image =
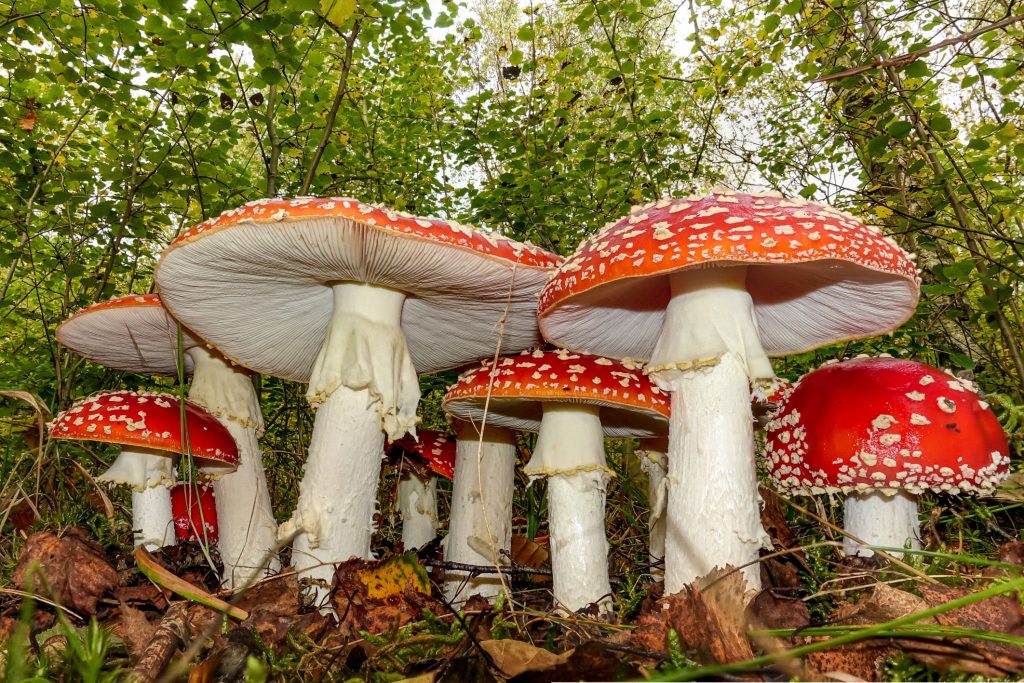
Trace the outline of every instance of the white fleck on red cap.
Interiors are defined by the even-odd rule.
[[[450,387],[443,400],[444,410],[460,419],[479,423],[483,418],[486,402],[488,424],[526,431],[539,431],[543,402],[572,402],[600,406],[600,417],[605,436],[618,438],[659,436],[668,433],[669,397],[642,372],[642,367],[592,355],[575,353],[564,350],[550,351],[539,350],[499,358],[493,370],[490,360],[462,374],[456,384]]]
[[[912,258],[890,238],[854,217],[827,206],[771,194],[762,195],[720,192],[703,197],[665,200],[638,209],[584,242],[561,266],[540,295],[539,324],[542,333],[552,344],[617,358],[650,358],[661,330],[670,293],[669,274],[688,268],[748,266],[746,285],[753,301],[762,344],[768,355],[788,355],[838,341],[878,335],[896,329],[915,312],[919,282]]]
[[[137,373],[173,376],[177,375],[178,342],[177,337],[177,323],[163,306],[157,294],[133,294],[94,304],[78,311],[61,323],[56,330],[57,340],[63,345],[88,359],[106,367]],[[182,331],[183,351],[202,345],[203,341],[191,333],[186,327]],[[185,354],[185,374],[192,374],[192,360]]]
[[[76,402],[67,410],[57,415],[49,426],[50,437],[55,439],[96,441],[166,451],[176,454],[190,453],[201,467],[216,467],[220,471],[233,471],[237,466],[239,457],[237,444],[229,432],[216,418],[194,403],[184,400],[184,420],[187,427],[188,441],[184,440],[182,434],[182,406],[179,398],[169,394],[123,391],[98,394]]]
[[[416,217],[346,198],[300,198],[259,200],[188,229],[163,252],[155,274],[163,301],[173,315],[201,336],[212,341],[226,357],[255,371],[298,381],[307,381],[326,334],[333,304],[331,283],[363,282],[406,292],[402,325],[417,372],[429,372],[465,365],[494,350],[502,323],[502,348],[518,350],[534,345],[538,339],[535,310],[537,293],[562,258],[536,247],[449,221]]]
[[[449,479],[453,478],[456,453],[456,440],[454,436],[439,431],[427,429],[418,429],[415,437],[408,435],[391,443],[388,451],[399,448],[402,453],[416,458],[424,462],[434,473]]]
[[[780,489],[794,493],[846,493],[871,489],[905,490],[915,494],[928,490],[951,493],[965,491],[987,494],[1009,473],[1008,441],[994,413],[976,392],[972,384],[924,364],[908,360],[881,357],[857,359],[825,365],[801,378],[767,426],[767,458],[772,477]]]

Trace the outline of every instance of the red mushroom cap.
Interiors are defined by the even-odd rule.
[[[825,365],[801,378],[767,427],[767,456],[772,478],[781,489],[796,493],[849,492],[868,489],[901,489],[917,494],[927,490],[954,493],[965,491],[988,493],[1008,474],[1008,443],[999,422],[987,403],[980,399],[972,384],[924,364],[908,360],[881,357],[857,359]]]
[[[480,422],[487,402],[487,423],[527,431],[538,431],[541,423],[543,402],[571,402],[601,406],[601,424],[608,437],[645,437],[667,434],[670,406],[669,397],[643,373],[641,367],[600,357],[560,350],[547,352],[538,350],[498,359],[496,370],[491,370],[491,360],[462,374],[456,384],[450,387],[443,400],[445,410],[459,419]]]
[[[771,194],[760,195],[720,192],[703,197],[667,199],[642,207],[584,242],[559,268],[540,296],[539,325],[544,338],[557,345],[617,358],[649,359],[661,330],[670,293],[669,275],[682,269],[747,265],[746,286],[752,298],[763,347],[770,356],[791,354],[842,340],[877,335],[897,328],[913,314],[918,297],[918,279],[913,261],[892,239],[854,217],[827,206]]]
[[[454,436],[438,431],[426,429],[418,429],[416,439],[411,434],[391,443],[389,450],[397,448],[403,453],[424,461],[434,473],[449,479],[453,479],[456,450],[456,441]]]
[[[181,430],[182,421],[181,402],[178,397],[167,394],[140,392],[118,391],[99,394],[77,402],[67,410],[57,415],[49,426],[50,438],[95,441],[167,451],[176,454],[190,452],[200,467],[220,466],[232,471],[238,464],[238,447],[230,433],[218,420],[196,404],[184,400],[184,412],[188,436],[188,444],[183,440]]]
[[[141,374],[177,376],[178,343],[177,334],[177,322],[163,306],[159,294],[132,294],[97,303],[77,311],[59,325],[56,331],[57,340],[66,347],[103,366]],[[202,345],[203,341],[191,333],[187,328],[182,328],[183,351]],[[185,372],[190,375],[193,371],[191,357],[184,355]]]
[[[225,357],[257,372],[306,382],[325,338],[334,303],[330,285],[342,282],[363,282],[407,293],[401,321],[414,367],[421,373],[462,366],[492,351],[500,322],[503,347],[517,351],[537,344],[536,297],[550,273],[563,259],[535,246],[445,220],[416,217],[347,198],[306,198],[258,200],[188,229],[163,252],[155,273],[164,305],[192,331],[213,342]]]
[[[180,483],[170,489],[173,521],[177,540],[184,542],[198,541],[215,542],[219,536],[214,490],[211,486],[186,483]]]

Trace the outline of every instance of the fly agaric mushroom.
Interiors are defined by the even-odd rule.
[[[646,370],[673,398],[669,456],[665,590],[669,595],[718,566],[741,566],[749,590],[760,588],[758,554],[770,542],[761,525],[755,472],[750,383],[767,384],[774,377],[768,355],[786,355],[838,341],[881,334],[895,329],[912,315],[918,298],[918,280],[912,259],[890,238],[852,216],[828,207],[773,194],[755,195],[721,192],[702,197],[663,200],[638,209],[585,242],[565,261],[541,294],[538,323],[545,338],[559,346],[609,357],[651,359]]]
[[[772,479],[782,491],[791,495],[846,494],[844,530],[870,546],[920,548],[917,496],[923,492],[988,494],[1009,473],[1008,443],[1000,424],[986,402],[980,399],[973,384],[916,361],[883,357],[829,363],[801,378],[768,425],[767,457]],[[846,537],[843,551],[848,555],[873,555],[873,551]]]
[[[119,444],[123,447],[115,463],[96,480],[132,486],[132,512],[136,546],[144,545],[150,550],[175,543],[168,485],[173,484],[172,457],[177,454],[187,454],[207,473],[222,474],[232,471],[238,464],[238,448],[230,433],[217,419],[195,404],[167,394],[118,391],[104,393],[79,401],[55,417],[49,426],[50,437],[55,439],[93,441]],[[182,423],[186,426],[186,437],[182,436]]]
[[[354,556],[368,558],[385,432],[393,440],[414,429],[419,391],[416,373],[457,367],[492,352],[499,340],[503,348],[518,350],[534,344],[537,336],[534,297],[560,258],[535,247],[443,220],[418,218],[344,198],[261,199],[184,231],[162,254],[155,275],[164,303],[176,318],[214,345],[228,358],[261,373],[309,383],[306,397],[318,410],[296,510],[279,531],[281,536],[294,536],[293,563],[307,583],[317,584],[316,597],[322,597],[334,573],[333,564]]]
[[[405,549],[413,549],[424,545],[436,537],[439,524],[436,495],[436,474],[451,479],[454,474],[456,442],[446,434],[435,430],[419,430],[415,439],[409,435],[391,443],[389,450],[392,459],[398,459],[401,471],[397,495],[399,512],[402,519],[402,541]],[[424,463],[429,472],[424,473],[419,466],[410,463],[410,459]]]
[[[171,508],[176,537],[179,542],[192,542],[213,543],[217,541],[219,533],[215,493],[211,486],[190,483],[178,483],[170,491]]]
[[[605,534],[605,492],[611,473],[605,462],[604,437],[622,438],[651,436],[665,432],[669,409],[667,397],[634,366],[598,357],[563,351],[536,351],[499,359],[493,371],[491,361],[464,373],[443,399],[446,411],[464,421],[480,422],[485,416],[490,424],[539,433],[533,455],[524,468],[530,479],[548,478],[548,510],[554,598],[556,606],[574,613],[596,602],[601,613],[611,612],[611,594],[607,564],[608,545]]]
[[[276,546],[277,523],[274,518],[258,440],[263,428],[262,412],[248,370],[229,363],[190,331],[182,327],[182,348],[185,374],[192,374],[189,399],[219,417],[239,445],[240,457],[238,469],[213,482],[222,532],[218,546],[224,566],[222,584],[227,588],[235,588],[280,569],[280,563],[272,553]],[[83,356],[104,366],[136,373],[178,376],[178,324],[164,308],[157,294],[124,296],[90,306],[73,314],[58,327],[56,335],[59,342]]]

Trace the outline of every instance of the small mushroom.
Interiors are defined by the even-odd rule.
[[[456,440],[447,434],[438,431],[420,429],[415,438],[409,435],[391,443],[388,450],[391,460],[399,462],[400,476],[397,494],[398,509],[402,519],[402,541],[406,550],[418,548],[435,539],[439,525],[436,492],[436,475],[451,479],[454,475],[454,467],[456,452]]]
[[[605,462],[604,437],[647,437],[665,433],[668,419],[668,397],[645,377],[638,366],[563,350],[547,352],[537,350],[499,359],[493,367],[490,361],[463,374],[444,397],[445,410],[460,419],[480,423],[485,417],[488,423],[512,429],[537,432],[537,443],[524,471],[532,479],[545,477],[548,484],[548,513],[555,607],[572,613],[597,603],[599,613],[611,614],[611,592],[608,574],[608,544],[605,533],[605,492],[612,473]]]
[[[801,378],[767,426],[766,453],[771,476],[780,490],[791,495],[846,494],[844,525],[846,531],[869,546],[920,548],[917,496],[927,490],[942,494],[989,494],[1009,472],[1008,442],[994,414],[972,384],[919,362],[886,357],[862,358],[824,365]],[[872,556],[874,551],[847,537],[843,545],[846,555]]]
[[[123,447],[115,463],[96,480],[116,484],[124,484],[132,487],[132,509],[135,544],[152,549],[174,544],[174,527],[168,486],[173,484],[172,457],[178,454],[187,455],[208,476],[222,475],[236,469],[239,458],[237,444],[230,433],[217,419],[195,404],[169,394],[118,391],[99,394],[79,401],[55,417],[49,426],[50,437],[56,439],[90,441],[119,444]],[[186,437],[182,436],[182,423],[186,425]]]
[[[205,544],[212,544],[218,540],[219,533],[215,494],[212,487],[193,483],[179,483],[170,490],[171,507],[176,537],[179,542],[193,542],[198,541]]]
[[[277,523],[274,517],[257,436],[263,431],[262,413],[249,370],[228,361],[187,328],[181,328],[181,348],[185,374],[193,375],[188,398],[219,418],[238,443],[240,456],[238,469],[217,479],[214,484],[222,533],[218,545],[223,564],[222,585],[229,589],[245,585],[248,581],[280,570],[280,562],[272,553],[276,546]],[[168,314],[157,294],[133,294],[98,303],[78,311],[58,326],[56,335],[61,344],[103,366],[141,374],[178,376],[178,322]]]

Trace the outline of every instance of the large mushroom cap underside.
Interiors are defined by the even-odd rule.
[[[924,491],[989,493],[1008,473],[1008,443],[998,420],[971,383],[918,362],[884,357],[859,359],[826,365],[802,377],[767,427],[766,453],[771,475],[779,488],[796,494],[837,493],[882,489],[891,494],[901,489],[916,494]]]
[[[162,254],[156,276],[165,304],[180,320],[205,338],[216,340],[218,349],[227,357],[258,372],[307,382],[327,331],[333,305],[332,284],[360,281],[406,293],[401,325],[417,372],[428,372],[457,367],[494,351],[500,336],[502,349],[520,350],[536,343],[536,295],[561,258],[535,247],[445,221],[412,217],[349,199],[261,200],[189,229]]]
[[[445,410],[460,419],[480,423],[486,418],[487,424],[536,433],[540,428],[544,403],[574,403],[600,406],[600,421],[607,437],[617,438],[658,436],[668,433],[669,397],[644,374],[640,366],[622,363],[605,358],[561,350],[551,352],[535,351],[498,359],[496,369],[491,370],[491,360],[463,373],[456,384],[450,387],[443,400]]]
[[[88,359],[106,367],[141,374],[177,376],[178,342],[177,323],[164,308],[157,294],[123,296],[89,306],[75,313],[58,326],[55,336],[61,344]],[[183,327],[182,352],[201,344],[200,340]],[[185,373],[190,375],[193,370],[191,358],[184,355]]]
[[[78,401],[67,410],[57,415],[48,427],[51,438],[94,441],[119,444],[123,446],[158,450],[174,454],[188,454],[195,458],[197,466],[222,471],[233,471],[237,465],[239,457],[237,444],[226,428],[213,416],[195,404],[172,395],[155,393],[120,391],[100,394]],[[183,437],[183,422],[187,439]]]
[[[827,206],[770,195],[754,195],[724,192],[698,198],[668,199],[638,209],[586,241],[560,267],[542,293],[539,310],[541,332],[551,343],[617,358],[650,358],[661,331],[670,294],[669,275],[687,268],[747,266],[746,285],[751,296],[764,350],[771,355],[787,355],[837,341],[877,335],[897,328],[913,314],[918,296],[918,280],[912,259],[890,238],[854,217]]]

